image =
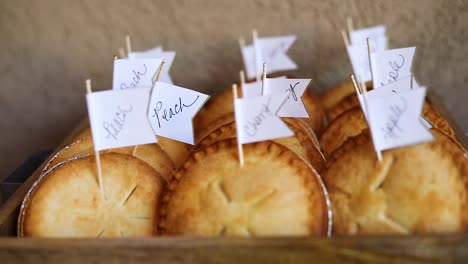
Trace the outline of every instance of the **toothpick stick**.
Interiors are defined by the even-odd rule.
[[[119,47],[118,51],[119,55],[120,58],[123,59],[127,57],[127,54],[126,56],[125,51],[123,47]]]
[[[101,193],[104,193],[104,189],[103,182],[101,164],[99,151],[95,151],[95,158],[97,170],[97,176],[99,188]],[[91,85],[91,81],[90,79],[86,79],[85,85],[86,83],[86,88],[87,94],[90,94],[92,92]]]
[[[354,26],[352,17],[347,17],[347,25],[348,31],[350,34],[353,30],[354,32]]]
[[[240,81],[242,87],[245,83],[245,73],[242,69],[239,74],[240,74]]]
[[[371,80],[373,80],[373,74],[371,62],[371,53],[370,38],[367,38],[368,55],[369,65],[369,67],[371,76]]]
[[[350,74],[350,77],[352,81],[354,89],[355,89],[357,95],[361,94],[360,91],[360,90],[356,81],[354,74]]]
[[[344,42],[346,46],[346,47],[350,46],[350,42],[348,36],[348,35],[345,30],[343,30],[341,31]]]
[[[132,51],[131,44],[131,39],[129,35],[126,35],[125,38],[126,43],[127,55]]]
[[[259,75],[257,67],[258,63],[258,55],[257,43],[258,33],[256,29],[253,29],[252,33],[253,41],[254,60],[255,64],[255,71],[256,81],[259,81]]]
[[[159,81],[163,67],[165,63],[164,60],[161,63],[161,64],[158,71],[157,70],[155,81],[153,83],[153,88],[151,90],[151,94],[153,90],[156,82]],[[138,148],[138,145],[135,145],[132,151],[132,155],[135,156]]]
[[[365,110],[367,114],[367,118],[369,118],[370,114],[371,114],[369,110],[368,112],[367,101],[367,88],[364,83],[362,88],[363,90],[363,94],[362,92],[364,104],[365,106]],[[374,149],[377,155],[378,161],[381,162],[382,160],[382,155],[381,151],[377,151],[374,146]],[[372,138],[372,133],[370,133],[371,135]],[[370,129],[370,126],[369,127]]]
[[[266,63],[263,63],[263,67],[262,80],[262,89],[261,93],[263,97],[264,94],[264,89],[266,78]]]
[[[244,161],[243,148],[241,142],[240,144],[238,139],[237,141],[238,149],[238,153],[239,157],[240,167],[243,167],[244,163]],[[234,101],[238,98],[237,89],[237,85],[235,84],[233,84],[232,89]]]

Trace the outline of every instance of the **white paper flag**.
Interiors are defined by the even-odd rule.
[[[372,27],[359,29],[350,32],[350,40],[352,45],[356,44],[361,45],[367,45],[367,38],[369,38],[372,44],[376,46],[375,50],[383,50],[387,49],[387,43],[386,30],[384,25],[380,25]]]
[[[283,106],[278,113],[278,116],[283,117],[308,118],[309,116],[307,111],[302,100],[303,95],[310,83],[312,79],[288,79],[270,78],[266,78],[264,88],[264,95],[287,94],[288,98],[286,102]]]
[[[369,81],[372,79],[371,76],[367,42],[367,38],[369,38],[371,45],[371,52],[383,51],[387,49],[387,39],[384,25],[361,29],[350,32],[350,46],[347,47],[347,51],[355,74],[358,77],[363,81]]]
[[[287,52],[296,39],[296,36],[292,35],[287,36],[282,36],[261,38],[257,38],[256,42],[251,45],[243,46],[241,50],[246,70],[247,78],[251,79],[262,74],[263,67],[263,63],[268,63],[267,74],[273,73],[278,71],[293,70],[298,68],[296,64],[287,56]]]
[[[121,90],[135,88],[151,88],[153,85],[153,81],[163,59],[118,59],[114,61],[113,86],[113,90]]]
[[[130,52],[128,56],[131,59],[140,59],[159,58],[164,60],[165,64],[164,68],[161,74],[160,81],[171,84],[173,83],[171,78],[169,74],[170,70],[176,55],[176,51],[164,51],[161,47],[157,47],[146,51],[134,52]]]
[[[249,97],[258,96],[262,96],[262,88],[263,82],[261,81],[256,81],[254,82],[241,84],[242,93],[242,97]],[[276,77],[273,79],[286,79],[286,76],[281,76],[280,77]]]
[[[147,115],[155,134],[189,144],[194,145],[193,118],[208,99],[208,95],[184,88],[161,82],[156,82],[151,95],[149,110],[148,109]]]
[[[373,77],[373,87],[377,88],[389,83],[393,82],[404,77],[407,77],[411,75],[411,68],[413,59],[415,52],[416,47],[410,47],[408,48],[404,48],[373,52],[371,54],[371,61]]]
[[[292,136],[295,134],[276,114],[285,102],[287,95],[283,94],[276,94],[278,95],[260,96],[236,99],[235,100],[235,114],[237,135],[237,139],[240,144],[244,144],[279,138]]]
[[[411,90],[411,76],[410,76],[403,78],[396,81],[392,83],[390,83],[378,89],[374,89],[366,93],[366,100],[372,100],[375,98],[379,97],[383,98],[397,94],[408,92]],[[367,120],[367,111],[365,106],[364,95],[359,93],[358,97],[361,107],[362,108],[366,118]]]
[[[142,88],[140,89],[132,89],[113,91],[115,90],[95,92],[86,95],[90,124],[93,137],[94,147],[96,151],[107,149],[146,144],[158,142],[155,135],[154,135],[147,117],[147,107],[149,100],[150,88]]]
[[[376,151],[378,151],[411,145],[433,140],[433,136],[421,121],[421,113],[426,92],[426,88],[420,88],[406,92],[383,97],[377,97],[367,100],[369,126],[371,131],[372,137]]]

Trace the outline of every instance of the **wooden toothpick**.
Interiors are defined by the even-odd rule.
[[[261,94],[263,97],[264,93],[264,89],[266,78],[266,63],[263,63],[262,81],[262,89]]]
[[[127,57],[128,55],[132,50],[131,44],[131,40],[130,35],[126,35],[125,38],[127,53]]]
[[[127,57],[127,54],[126,56],[125,51],[123,47],[119,47],[118,52],[120,58],[123,59]]]
[[[101,163],[100,159],[100,155],[99,151],[95,151],[95,158],[97,170],[97,176],[99,188],[102,194],[104,194],[104,190],[102,174]],[[86,79],[85,83],[86,85],[86,90],[87,94],[90,94],[92,91],[91,85],[91,81],[90,79]]]
[[[368,55],[369,65],[370,72],[371,76],[371,80],[373,80],[373,74],[371,62],[371,51],[370,38],[367,38]]]
[[[346,47],[349,47],[350,45],[350,43],[348,35],[346,31],[344,30],[341,31],[343,39],[343,40],[345,44]]]
[[[244,161],[243,148],[241,143],[239,143],[239,139],[237,139],[238,150],[238,154],[239,158],[240,167],[243,167],[244,163]],[[233,84],[232,89],[234,101],[233,103],[235,104],[235,100],[238,98],[237,89],[237,85],[235,84]],[[237,136],[238,138],[238,135]]]
[[[159,81],[163,67],[165,63],[164,60],[161,63],[161,64],[156,74],[155,80],[154,80],[152,89],[151,90],[151,94],[153,90],[156,82]],[[138,145],[135,145],[132,151],[132,155],[135,156],[138,148]],[[151,95],[150,96],[151,98]]]
[[[350,77],[352,81],[354,89],[355,89],[357,95],[361,94],[361,92],[355,78],[354,74],[350,74]]]
[[[258,55],[257,43],[258,33],[256,29],[253,29],[252,33],[253,43],[253,48],[255,67],[255,71],[256,81],[259,81],[259,75],[257,67],[258,63]]]
[[[241,87],[245,84],[245,73],[242,69],[239,73],[240,77],[240,81]]]

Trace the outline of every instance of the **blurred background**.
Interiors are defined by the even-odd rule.
[[[314,88],[317,94],[348,78],[351,68],[340,32],[346,25],[346,16],[352,16],[356,28],[385,24],[390,41],[389,48],[417,46],[413,69],[417,80],[428,87],[439,96],[464,130],[468,133],[468,114],[465,110],[468,96],[468,1],[408,0],[305,0],[287,1],[251,0],[223,1],[210,0],[132,1],[81,0],[66,1],[52,0],[1,0],[0,5],[0,70],[1,93],[0,100],[0,180],[36,150],[55,147],[86,115],[84,79],[90,77],[93,82],[93,90],[111,89],[113,58],[119,47],[124,46],[124,35],[131,34],[133,50],[145,50],[159,45],[178,52],[170,72],[175,84],[215,95],[238,79],[238,71],[243,67],[237,38],[242,36],[251,42],[251,29],[257,28],[260,36],[295,34],[299,37],[288,54],[299,66],[299,70],[291,73],[298,77],[312,77],[317,84]]]

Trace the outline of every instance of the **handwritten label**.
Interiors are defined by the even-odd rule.
[[[136,88],[148,88],[152,87],[154,77],[160,66],[163,59],[119,59],[114,61],[114,67],[113,90],[120,90]]]
[[[258,38],[254,44],[245,46],[241,48],[242,55],[246,71],[247,78],[251,79],[256,77],[256,74],[261,75],[263,68],[263,63],[267,63],[267,74],[269,74],[280,71],[293,70],[298,68],[297,66],[286,54],[289,49],[296,40],[296,36],[292,35],[288,35],[286,36],[282,36]]]
[[[288,79],[266,78],[264,88],[264,95],[281,94],[286,94],[288,98],[285,104],[278,113],[278,116],[283,117],[293,117],[300,118],[309,117],[308,113],[301,99],[312,79]]]
[[[208,95],[184,88],[161,82],[156,82],[152,92],[150,103],[150,107],[147,115],[155,134],[169,138],[189,144],[194,144],[194,139],[192,119],[208,99]]]
[[[411,76],[407,76],[409,77],[402,78],[394,82],[385,85],[378,89],[374,89],[366,93],[366,99],[368,100],[372,100],[375,98],[379,97],[383,98],[397,94],[411,91]],[[362,109],[367,119],[367,110],[365,110],[365,108],[364,95],[360,94],[358,97]],[[415,81],[414,84],[416,84]]]
[[[382,97],[377,97],[367,98],[368,116],[368,121],[372,136],[375,149],[379,151],[420,143],[433,140],[433,136],[427,128],[421,123],[421,112],[426,91],[425,87],[396,94],[392,92],[388,96]]]
[[[172,118],[181,113],[184,109],[185,108],[189,108],[193,106],[198,100],[200,97],[198,94],[195,99],[191,103],[187,104],[183,103],[181,97],[179,97],[179,101],[171,108],[171,105],[167,108],[163,106],[163,102],[162,101],[158,101],[155,108],[153,109],[154,113],[153,117],[156,117],[159,129],[160,127],[161,129],[161,119],[170,122]]]
[[[411,47],[409,48],[396,49],[377,52],[371,53],[371,61],[373,76],[373,84],[376,88],[396,81],[404,77],[407,77],[411,75],[411,67],[415,51],[415,47]]]
[[[111,90],[91,93],[86,96],[90,122],[95,150],[100,150],[153,143],[158,142],[153,132],[146,116],[149,99],[150,88],[142,88],[140,89],[116,90]]]
[[[163,51],[162,47],[157,47],[152,49],[144,51],[136,52],[130,52],[128,56],[130,57],[128,58],[141,59],[163,59],[165,63],[164,69],[163,70],[161,74],[160,81],[171,84],[173,83],[171,78],[169,74],[170,70],[176,55],[176,51]]]
[[[244,144],[279,138],[292,136],[294,134],[282,120],[278,117],[277,113],[285,103],[287,99],[288,94],[275,94],[277,95],[259,96],[235,99],[235,113],[237,136],[239,144]]]
[[[103,127],[106,132],[107,130],[107,134],[106,138],[112,138],[116,140],[118,140],[118,138],[117,138],[119,134],[123,129],[125,125],[125,122],[127,118],[127,114],[132,112],[133,108],[132,104],[127,106],[128,107],[118,106],[113,118],[111,121],[104,121],[103,123]]]

